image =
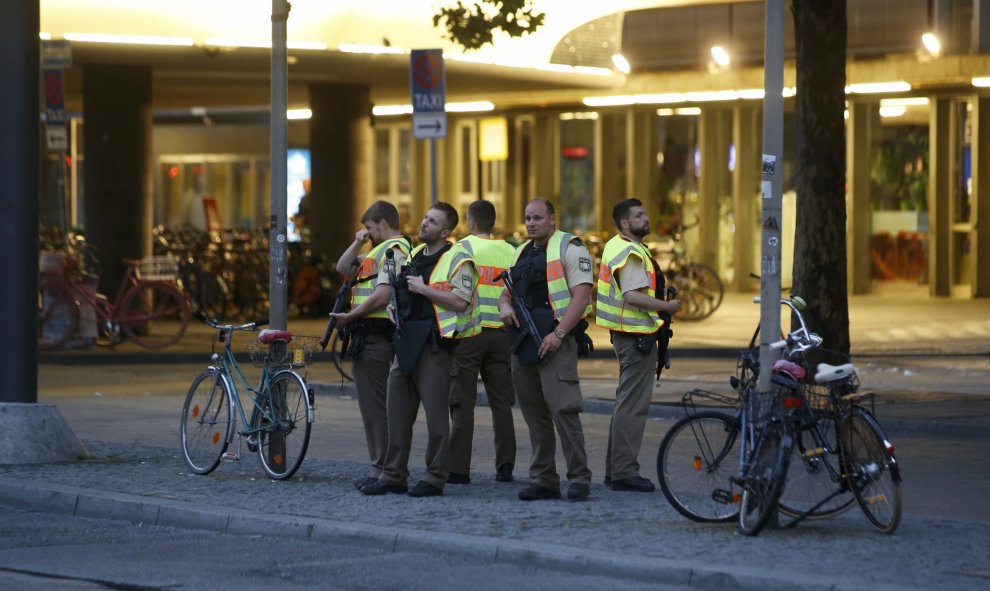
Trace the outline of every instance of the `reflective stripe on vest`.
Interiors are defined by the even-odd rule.
[[[555,317],[558,321],[562,320],[571,301],[571,293],[566,281],[564,263],[566,251],[571,242],[578,239],[577,237],[557,229],[547,242],[547,260],[546,273],[547,277],[549,301]],[[529,242],[527,242],[517,248],[514,259],[513,264],[518,260],[521,254]],[[592,306],[589,299],[584,311],[584,317],[591,313]]]
[[[467,338],[480,333],[481,329],[480,321],[473,316],[473,309],[476,302],[472,302],[464,313],[459,314],[433,302],[433,308],[441,336],[447,338]],[[432,288],[443,291],[451,291],[450,278],[464,262],[471,262],[471,257],[463,247],[456,244],[442,255],[431,273],[428,284]],[[425,244],[420,244],[411,252],[411,258],[425,249]]]
[[[405,238],[400,236],[388,239],[373,247],[361,262],[356,279],[352,288],[351,297],[352,310],[369,298],[376,290],[379,270],[385,263],[385,253],[390,248],[397,248],[408,258],[411,246]],[[388,318],[387,309],[384,307],[367,315],[366,318]]]
[[[478,281],[473,309],[473,315],[477,317],[482,327],[495,328],[502,328],[504,325],[501,320],[498,307],[498,300],[504,288],[503,283],[496,277],[512,265],[514,249],[511,245],[500,239],[487,239],[475,236],[468,236],[458,243],[466,250],[473,260],[478,276]]]
[[[645,312],[633,306],[627,306],[619,287],[613,279],[615,274],[628,264],[637,264],[642,266],[648,277],[647,295],[655,297],[657,280],[648,250],[643,245],[629,241],[621,235],[617,235],[608,242],[603,250],[597,289],[596,310],[596,324],[611,330],[630,333],[653,333],[663,325],[658,313],[653,311]]]

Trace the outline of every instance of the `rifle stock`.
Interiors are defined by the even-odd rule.
[[[335,314],[341,311],[346,300],[346,296],[357,273],[359,262],[356,257],[352,262],[337,295],[332,309],[330,314]],[[331,316],[328,321],[324,334],[320,341],[321,352],[325,352],[326,347],[331,339],[332,334],[336,327],[337,319],[335,316]]]

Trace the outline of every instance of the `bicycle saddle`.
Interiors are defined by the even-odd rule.
[[[292,341],[293,337],[291,332],[284,330],[265,329],[259,332],[258,341],[264,344],[269,344],[275,341],[280,340],[288,343]]]
[[[817,372],[815,375],[815,383],[825,383],[847,378],[856,373],[853,363],[847,363],[835,366],[823,363],[817,365]]]
[[[772,373],[785,373],[798,382],[803,382],[807,373],[805,369],[796,363],[784,359],[778,360],[772,365]]]

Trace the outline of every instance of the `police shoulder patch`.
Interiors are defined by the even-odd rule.
[[[461,274],[461,282],[462,286],[466,289],[472,289],[472,278],[470,274]]]
[[[583,272],[590,272],[592,268],[592,262],[590,258],[584,257],[579,257],[579,269]]]

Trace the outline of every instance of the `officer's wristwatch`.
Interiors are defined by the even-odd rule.
[[[558,328],[554,330],[554,334],[560,339],[564,339],[566,335],[566,333],[562,330]]]

